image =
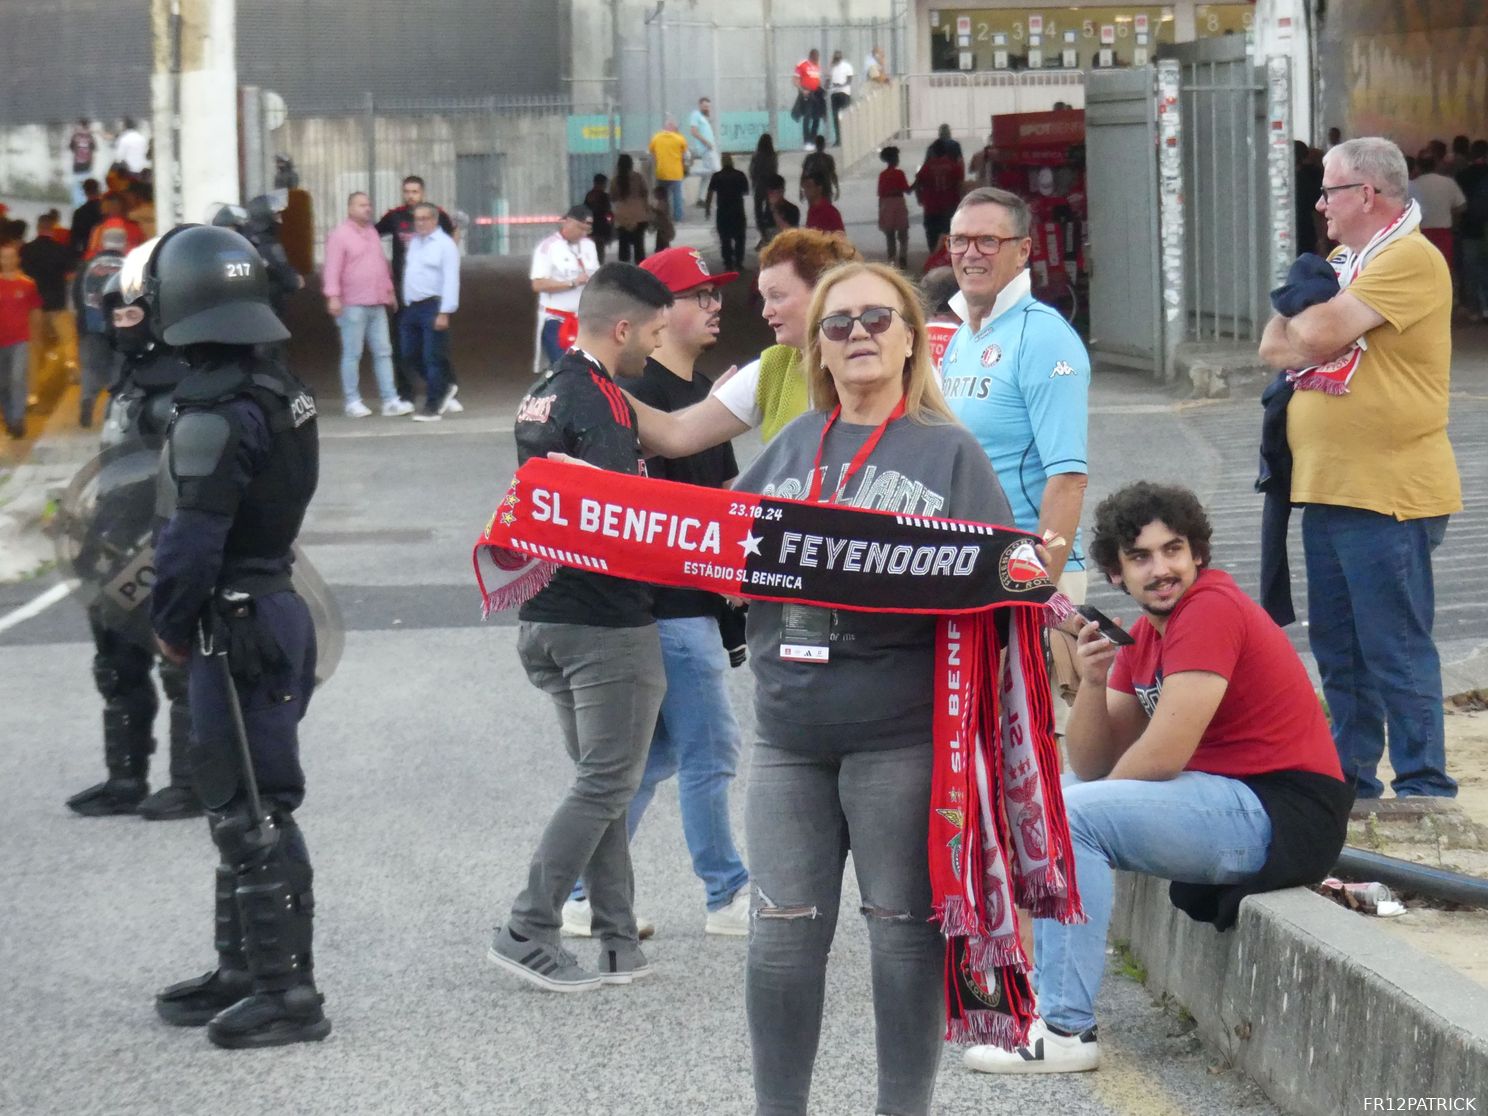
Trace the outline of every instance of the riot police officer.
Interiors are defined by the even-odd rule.
[[[216,211],[211,220],[212,225],[231,228],[240,233],[253,245],[265,263],[270,285],[272,309],[282,319],[287,298],[304,286],[303,278],[290,262],[282,243],[280,214],[288,191],[276,190],[273,194],[261,195],[250,200],[246,207],[223,206]]]
[[[312,394],[281,364],[255,348],[289,338],[272,310],[265,262],[243,236],[225,228],[183,225],[162,238],[145,269],[143,283],[156,333],[183,356],[191,370],[177,387],[165,463],[175,495],[175,509],[158,536],[152,609],[154,629],[163,654],[187,665],[195,738],[191,768],[220,858],[216,891],[216,968],[200,977],[170,986],[157,995],[157,1011],[169,1024],[207,1027],[210,1040],[224,1047],[259,1047],[322,1039],[331,1030],[312,976],[312,866],[293,812],[305,795],[296,730],[314,686],[316,647],[310,612],[291,586],[291,549],[319,476],[316,407]]]
[[[69,798],[66,805],[85,817],[135,813],[148,820],[170,820],[201,816],[201,805],[191,784],[188,760],[191,730],[185,669],[167,659],[159,658],[160,683],[169,703],[169,784],[149,795],[146,779],[150,757],[156,748],[152,730],[159,703],[149,673],[158,656],[143,606],[125,613],[101,594],[88,604],[88,617],[95,644],[93,676],[105,703],[103,715],[104,755],[108,779]],[[105,337],[120,361],[101,436],[101,448],[116,458],[134,448],[146,459],[160,455],[173,409],[172,392],[188,370],[181,358],[153,338],[142,299],[124,302],[117,271],[106,279],[99,301]],[[143,544],[155,525],[147,478],[142,476],[143,502],[122,487],[100,501],[97,530],[121,529],[131,541]],[[148,254],[153,246],[142,246],[134,251]],[[120,563],[133,557],[125,550]]]

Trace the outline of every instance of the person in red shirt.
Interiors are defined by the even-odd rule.
[[[9,436],[14,439],[23,439],[28,392],[29,343],[42,310],[42,302],[36,284],[20,270],[20,245],[13,241],[0,242],[0,410]]]
[[[930,147],[929,156],[919,169],[912,188],[922,208],[927,249],[934,253],[942,237],[950,232],[951,219],[961,201],[964,174],[961,161],[942,140],[936,140]]]
[[[1088,922],[1073,926],[1042,919],[1035,923],[1038,1019],[1019,1051],[973,1046],[965,1056],[967,1067],[984,1072],[1065,1072],[1096,1069],[1100,1058],[1093,1007],[1103,974],[1116,868],[1170,880],[1173,904],[1223,930],[1234,924],[1240,900],[1252,893],[1319,882],[1330,870],[1344,842],[1353,790],[1344,780],[1325,715],[1301,660],[1282,631],[1227,573],[1211,567],[1211,525],[1197,497],[1187,489],[1140,482],[1121,489],[1097,506],[1090,554],[1112,584],[1122,588],[1142,611],[1125,646],[1117,646],[1094,621],[1081,624],[1076,654],[1082,682],[1064,735],[1073,778],[1067,778],[1063,796],[1075,855],[1075,877]]]
[[[819,50],[813,48],[803,60],[795,66],[793,81],[799,95],[793,115],[802,122],[803,150],[809,152],[813,150],[814,141],[823,124],[826,112],[826,97],[822,87]]]
[[[896,263],[901,270],[907,269],[907,241],[909,222],[906,198],[910,191],[910,183],[900,167],[900,150],[896,145],[881,149],[880,156],[886,167],[880,174],[877,183],[878,213],[878,226],[886,238],[888,261]]]
[[[146,238],[140,226],[126,215],[123,204],[118,198],[105,194],[101,200],[102,219],[91,232],[87,249],[83,257],[85,261],[90,260],[102,250],[102,237],[105,231],[116,228],[124,230],[126,240],[126,253],[143,244]]]
[[[845,226],[840,212],[830,199],[829,188],[822,175],[816,174],[803,179],[802,184],[808,206],[805,227],[823,232],[845,232]]]

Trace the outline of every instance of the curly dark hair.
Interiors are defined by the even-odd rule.
[[[1186,488],[1142,481],[1128,485],[1102,500],[1096,509],[1093,535],[1089,548],[1091,556],[1106,575],[1120,579],[1122,551],[1133,544],[1144,528],[1155,520],[1161,521],[1174,532],[1186,538],[1197,564],[1206,568],[1210,561],[1211,524],[1197,496]]]

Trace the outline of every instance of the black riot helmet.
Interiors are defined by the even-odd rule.
[[[249,345],[287,340],[291,335],[271,309],[269,280],[263,259],[245,236],[228,228],[185,224],[164,235],[148,262],[144,290],[156,337],[173,347],[205,343]]]

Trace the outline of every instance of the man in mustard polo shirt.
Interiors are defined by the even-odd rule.
[[[1375,771],[1388,737],[1395,795],[1455,796],[1458,784],[1446,773],[1440,664],[1432,633],[1435,606],[1431,554],[1444,537],[1448,516],[1462,508],[1459,476],[1447,432],[1451,345],[1452,283],[1443,256],[1419,231],[1419,208],[1408,200],[1405,158],[1392,141],[1360,137],[1328,150],[1318,208],[1326,217],[1328,235],[1342,246],[1333,258],[1344,286],[1338,295],[1289,318],[1278,315],[1267,326],[1259,353],[1275,368],[1304,369],[1320,365],[1325,389],[1307,391],[1304,377],[1287,410],[1287,437],[1294,460],[1291,501],[1302,506],[1311,647],[1318,664],[1345,778],[1353,781],[1358,798],[1379,798],[1383,789]]]
[[[653,136],[648,147],[656,184],[667,188],[674,222],[681,222],[684,218],[684,209],[682,183],[686,176],[685,154],[687,150],[687,140],[680,131],[675,117],[668,115],[665,120],[663,129]]]

